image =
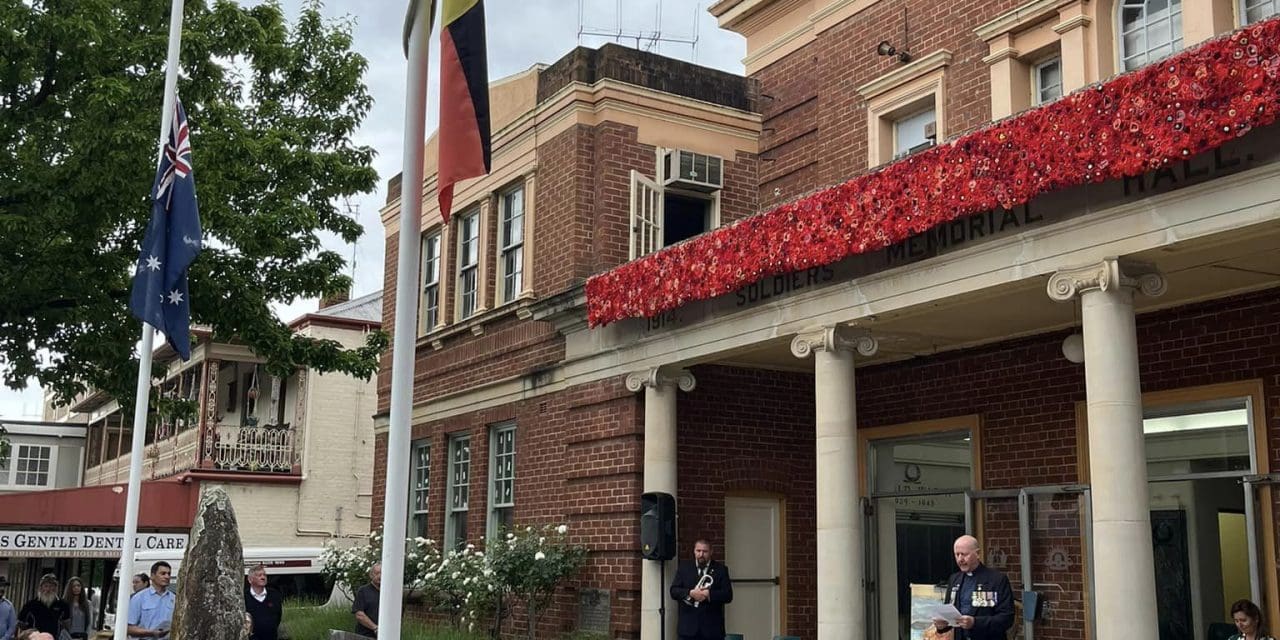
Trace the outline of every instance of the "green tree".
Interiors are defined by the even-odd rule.
[[[168,0],[0,0],[0,191],[0,358],[6,385],[20,388],[30,376],[65,402],[88,385],[131,400],[137,365],[135,346],[141,327],[126,308],[132,273],[150,211],[148,197],[155,170],[169,18]],[[187,0],[178,88],[190,121],[196,182],[206,246],[190,271],[193,323],[212,327],[215,340],[237,339],[265,358],[273,373],[284,375],[301,366],[368,377],[374,373],[387,335],[372,333],[363,348],[345,349],[335,342],[294,335],[272,312],[269,304],[342,291],[350,286],[342,256],[320,248],[320,234],[331,234],[353,243],[363,229],[337,206],[342,198],[375,189],[374,150],[351,139],[373,102],[362,80],[367,60],[351,50],[351,22],[322,19],[318,1],[309,2],[290,25],[276,2],[245,9],[228,0]]]

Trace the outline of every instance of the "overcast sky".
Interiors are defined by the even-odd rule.
[[[527,69],[537,63],[552,63],[577,45],[598,46],[616,38],[590,35],[594,32],[625,33],[616,41],[635,47],[638,34],[650,35],[658,30],[663,38],[688,41],[697,38],[697,44],[639,41],[639,45],[669,56],[740,74],[746,45],[742,36],[718,29],[715,20],[706,10],[710,0],[487,0],[486,7],[490,79],[497,79]],[[400,42],[406,0],[326,0],[323,13],[332,17],[350,16],[355,19],[354,48],[369,60],[365,80],[376,102],[355,140],[375,148],[379,183],[375,192],[353,199],[365,233],[355,247],[355,296],[379,290],[383,282],[383,233],[377,210],[386,198],[386,180],[401,170],[405,65]],[[0,387],[0,418],[39,418],[42,409],[40,389],[31,387],[22,392]],[[427,131],[434,131],[437,111],[438,37],[433,36]],[[317,308],[315,299],[280,306],[278,313],[286,321]],[[351,259],[354,249],[334,237],[324,238],[324,244]],[[281,0],[287,16],[293,20],[304,0]],[[199,138],[192,142],[199,163]],[[381,11],[372,11],[371,6],[386,7]]]

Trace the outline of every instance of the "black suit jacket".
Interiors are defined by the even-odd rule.
[[[1007,577],[1001,572],[980,564],[973,572],[975,585],[973,591],[985,593],[987,599],[995,598],[994,606],[975,607],[973,616],[975,620],[973,628],[969,630],[956,629],[956,640],[1005,640],[1007,631],[1013,625],[1015,612],[1013,592]],[[954,604],[958,595],[962,572],[955,572],[948,580],[943,602]]]
[[[677,632],[682,637],[712,638],[720,640],[725,636],[724,606],[732,601],[733,595],[732,585],[729,571],[726,565],[714,560],[710,562],[709,571],[713,581],[709,591],[710,597],[696,608],[684,602],[689,593],[697,584],[700,577],[694,561],[686,560],[680,562],[670,587],[670,597],[678,603],[679,617]]]

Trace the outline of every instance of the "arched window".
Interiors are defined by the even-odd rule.
[[[1275,0],[1241,0],[1240,6],[1241,10],[1240,15],[1242,24],[1251,24],[1275,15],[1280,9],[1280,4]]]
[[[1132,70],[1183,48],[1181,0],[1118,0],[1119,37],[1118,42],[1122,70]]]

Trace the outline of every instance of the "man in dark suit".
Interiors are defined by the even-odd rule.
[[[695,543],[693,561],[681,561],[670,587],[670,597],[679,603],[679,618],[677,632],[680,640],[723,640],[726,633],[725,629],[724,606],[732,601],[733,593],[729,570],[725,564],[712,560],[712,547],[706,540],[700,539]]]
[[[1002,572],[982,565],[979,544],[974,536],[964,535],[955,541],[953,549],[958,570],[948,580],[943,602],[954,604],[961,614],[959,621],[954,626],[954,640],[1005,640],[1008,629],[1013,625],[1015,612],[1013,594],[1007,577]],[[935,620],[936,629],[943,632],[953,628],[945,620]]]

